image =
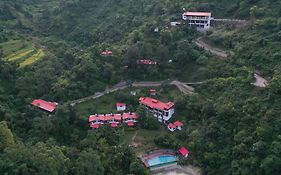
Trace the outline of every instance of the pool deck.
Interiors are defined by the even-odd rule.
[[[145,166],[145,167],[149,168],[153,168],[148,164],[148,160],[154,158],[158,156],[165,155],[171,155],[175,156],[176,154],[176,152],[175,151],[166,149],[164,149],[160,150],[152,151],[151,153],[141,156],[140,159],[141,159]],[[171,163],[174,164],[176,163]],[[157,165],[160,166],[162,165]]]
[[[193,169],[189,167],[181,167],[183,166],[178,165],[175,163],[176,164],[172,164],[164,166],[153,168],[150,169],[152,174],[153,175],[169,175],[173,174],[174,175],[202,175],[201,172],[196,172],[193,167]]]

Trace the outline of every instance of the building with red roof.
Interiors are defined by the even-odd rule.
[[[98,129],[100,125],[101,124],[96,123],[92,123],[91,122],[90,127],[94,129]]]
[[[168,126],[167,126],[170,131],[173,132],[177,129],[177,126],[172,123],[169,123]]]
[[[178,130],[182,130],[182,126],[184,125],[181,121],[177,121],[173,123],[177,128]]]
[[[187,21],[189,26],[194,26],[198,28],[207,29],[209,29],[211,24],[212,17],[210,12],[184,12],[182,15],[182,19],[186,21]]]
[[[150,89],[149,91],[150,95],[155,96],[157,92],[156,89]]]
[[[157,65],[157,62],[153,60],[149,59],[139,59],[141,60],[137,60],[137,64],[146,65]]]
[[[127,124],[130,128],[131,127],[135,125],[135,123],[131,121],[127,122]]]
[[[134,126],[135,124],[132,125],[131,123],[136,123],[139,116],[135,113],[134,113],[128,112],[130,113],[118,114],[105,114],[107,115],[100,114],[90,115],[88,119],[88,121],[90,125],[90,127],[95,129],[99,128],[100,125],[106,124],[110,124],[112,128],[118,127],[117,126],[121,123],[127,123],[129,127],[130,126]]]
[[[43,110],[51,113],[55,111],[58,105],[59,104],[55,102],[51,102],[45,101],[41,99],[37,99],[33,101],[32,101],[31,105],[35,106]]]
[[[189,156],[189,150],[185,147],[181,147],[178,151],[180,154],[186,158]]]
[[[119,122],[118,124],[118,122],[113,122],[112,124],[111,122],[111,127],[114,128],[118,127]]]
[[[113,52],[109,50],[105,50],[100,53],[102,56],[112,56],[113,54]]]
[[[167,121],[171,118],[174,113],[174,104],[173,102],[169,102],[165,103],[161,101],[148,97],[140,97],[139,99],[139,103],[144,106],[150,111],[154,114],[155,117],[157,117],[159,122],[162,122],[167,123]]]
[[[118,102],[116,105],[117,111],[125,111],[126,109],[126,105],[127,104]]]
[[[134,123],[138,121],[136,120],[140,117],[135,113],[130,113],[132,112],[128,113],[124,113],[122,116],[123,122],[125,123],[134,122]]]

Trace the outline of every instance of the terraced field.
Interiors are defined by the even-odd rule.
[[[43,50],[44,49],[39,49],[37,52],[30,57],[28,58],[24,61],[20,63],[20,67],[24,67],[32,64],[39,60],[45,56],[45,54]]]
[[[36,49],[34,45],[31,43],[26,41],[18,40],[11,40],[9,41],[4,43],[0,43],[0,49],[2,52],[6,60],[18,63],[21,66],[19,67],[24,67],[32,64],[39,60],[45,56],[44,50],[42,49]]]

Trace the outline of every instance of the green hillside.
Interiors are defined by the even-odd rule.
[[[44,0],[1,0],[0,6],[0,174],[106,174],[110,175],[139,174],[151,174],[143,165],[137,156],[157,148],[178,149],[181,145],[190,148],[190,155],[188,159],[178,161],[183,166],[187,165],[200,168],[203,174],[222,175],[279,175],[281,171],[281,118],[280,114],[281,76],[281,0],[215,0],[211,1],[195,0],[103,0],[70,0],[66,1]],[[181,132],[171,133],[138,107],[138,97],[147,95],[149,88],[127,89],[109,94],[97,100],[92,99],[76,106],[69,105],[74,100],[93,95],[98,92],[102,92],[121,81],[134,82],[163,81],[165,86],[157,88],[158,94],[157,98],[167,101],[174,101],[176,109],[175,119],[181,120],[186,124]],[[135,111],[149,118],[139,122],[143,124],[135,128],[121,127],[117,129],[102,127],[98,130],[90,130],[86,120],[90,114],[105,112],[114,112],[114,104],[119,101],[127,102],[131,111]],[[183,9],[191,11],[211,11],[214,18],[243,19],[244,23],[216,23],[213,29],[205,33],[200,32],[183,24],[177,27],[170,27],[170,21],[180,21]],[[52,116],[29,105],[36,98],[59,102],[59,107]],[[195,45],[198,38],[215,48],[224,49],[231,57],[221,58]],[[176,88],[167,84],[173,80],[190,83],[195,90],[194,95],[185,95]],[[252,85],[255,81],[254,72],[269,81],[265,88]],[[146,66],[137,63],[141,59],[151,59],[158,64]],[[113,56],[100,56],[102,50],[112,50]],[[131,95],[132,91],[136,91],[136,96]]]

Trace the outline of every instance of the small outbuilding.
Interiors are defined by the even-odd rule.
[[[125,111],[126,109],[126,105],[127,104],[118,102],[116,105],[117,111]]]
[[[53,113],[56,109],[58,105],[59,104],[55,102],[51,102],[45,101],[41,99],[34,99],[36,100],[32,101],[31,105],[35,106],[41,109],[50,113]]]
[[[178,121],[174,122],[174,124],[177,128],[178,130],[182,130],[183,123],[181,121]]]
[[[181,22],[170,22],[170,25],[173,27],[182,25],[181,24]]]
[[[179,154],[180,154],[186,158],[189,156],[189,151],[186,147],[182,147],[178,150]]]
[[[137,64],[142,65],[157,65],[157,62],[151,59],[139,59],[138,61],[137,59]]]
[[[94,129],[98,129],[100,125],[101,124],[96,123],[92,123],[91,122],[90,127]]]
[[[176,125],[172,124],[174,123],[169,123],[168,125],[168,129],[172,132],[173,132],[177,129]]]
[[[155,96],[157,92],[156,89],[150,89],[149,92],[151,96]]]
[[[112,56],[113,54],[113,52],[109,50],[104,50],[103,52],[102,50],[100,54],[103,56]]]

